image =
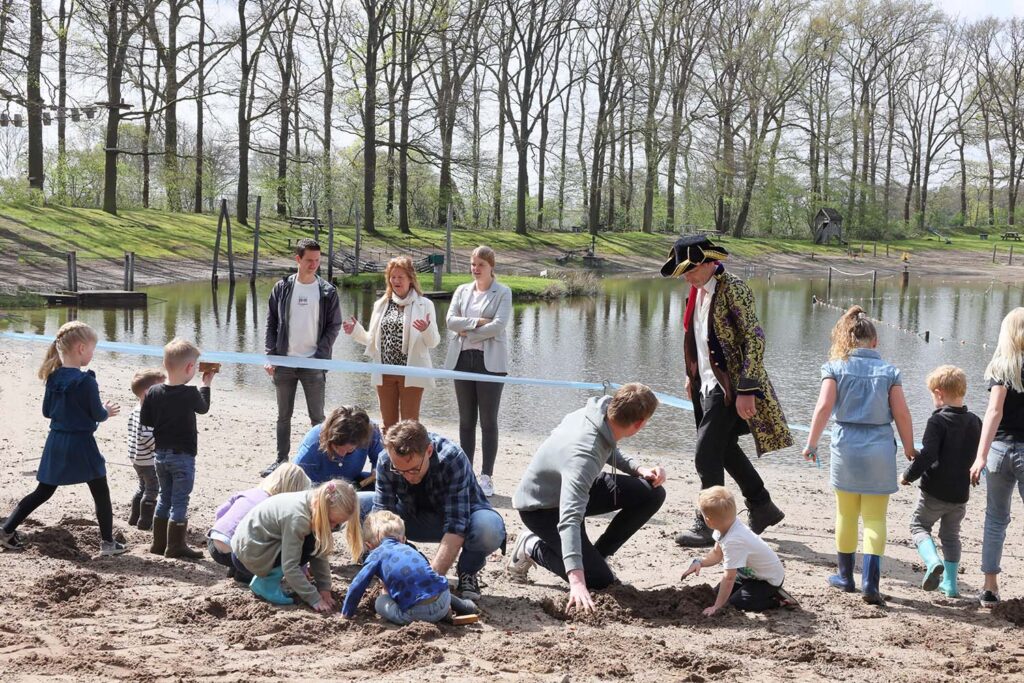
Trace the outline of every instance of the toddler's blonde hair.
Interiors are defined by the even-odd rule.
[[[169,369],[178,369],[199,358],[201,354],[200,349],[191,341],[180,338],[174,338],[164,346],[164,366]]]
[[[390,511],[382,510],[369,514],[364,521],[362,530],[364,541],[378,546],[386,538],[392,538],[399,539],[405,535],[405,525],[401,517]]]
[[[735,517],[737,512],[736,500],[733,494],[723,486],[713,486],[701,491],[698,498],[698,507],[704,516],[719,520],[728,516]]]
[[[942,365],[932,370],[926,378],[926,382],[930,391],[939,390],[949,397],[958,399],[965,397],[967,390],[967,376],[963,370],[953,365]]]

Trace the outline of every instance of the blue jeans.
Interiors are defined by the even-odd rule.
[[[416,621],[423,621],[433,623],[439,622],[449,614],[451,602],[451,593],[447,590],[434,601],[426,604],[416,604],[404,612],[388,594],[382,594],[375,600],[375,611],[383,618],[393,623],[404,626]]]
[[[188,519],[188,505],[195,479],[195,456],[178,451],[156,450],[155,455],[156,469],[160,487],[155,517],[181,523]]]
[[[464,542],[457,564],[457,573],[476,573],[484,567],[489,555],[503,546],[506,538],[505,524],[500,514],[492,509],[481,509],[471,514]],[[438,543],[444,535],[444,519],[442,514],[430,512],[413,516],[400,507],[396,512],[405,522],[407,539],[414,542]],[[372,498],[368,506],[360,496],[361,512],[364,517],[372,506]]]
[[[1011,519],[1010,510],[1013,491],[1015,485],[1021,497],[1024,501],[1024,442],[1013,440],[1009,441],[994,441],[991,447],[986,472],[987,500],[983,536],[982,559],[982,572],[986,574],[997,574],[1001,572],[1000,564],[1006,531]]]

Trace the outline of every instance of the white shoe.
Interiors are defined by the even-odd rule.
[[[114,556],[126,553],[128,549],[125,545],[115,540],[111,541],[101,541],[101,547],[100,556],[106,557],[107,556]]]
[[[482,474],[478,478],[478,482],[485,496],[489,498],[494,495],[494,487],[490,476]]]
[[[536,564],[528,551],[528,547],[531,551],[538,538],[533,532],[525,531],[520,533],[517,538],[516,543],[509,557],[506,567],[506,571],[513,580],[519,582],[526,582],[529,570]]]

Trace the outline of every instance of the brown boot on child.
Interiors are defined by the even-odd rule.
[[[187,546],[186,535],[188,525],[187,520],[183,522],[170,522],[168,526],[167,545],[164,556],[168,558],[199,559],[203,557],[203,553],[192,549]]]

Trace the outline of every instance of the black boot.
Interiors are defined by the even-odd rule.
[[[773,526],[779,523],[785,518],[785,514],[770,499],[764,503],[753,507],[748,501],[748,517],[749,527],[755,534],[760,535],[770,526]]]
[[[262,478],[265,478],[271,474],[282,464],[289,461],[286,459],[282,460],[278,460],[273,463],[260,472],[259,476]]]
[[[163,556],[167,548],[168,532],[168,526],[169,520],[166,518],[155,518],[153,525],[153,542],[151,546],[150,552],[158,555]]]
[[[136,493],[131,500],[131,506],[128,521],[128,526],[135,526],[138,522],[140,515],[140,510],[142,494],[140,493]]]
[[[156,505],[156,501],[142,501],[138,523],[138,529],[146,531],[152,529],[153,525],[153,519]]]
[[[167,539],[167,544],[164,556],[168,558],[177,558],[197,560],[203,558],[203,553],[192,549],[187,544],[187,527],[188,525],[187,520],[183,522],[170,522],[168,526]]]
[[[707,525],[703,516],[698,509],[695,513],[694,523],[689,530],[679,533],[675,538],[675,542],[680,546],[693,548],[700,547],[712,547],[714,543],[711,530]]]

